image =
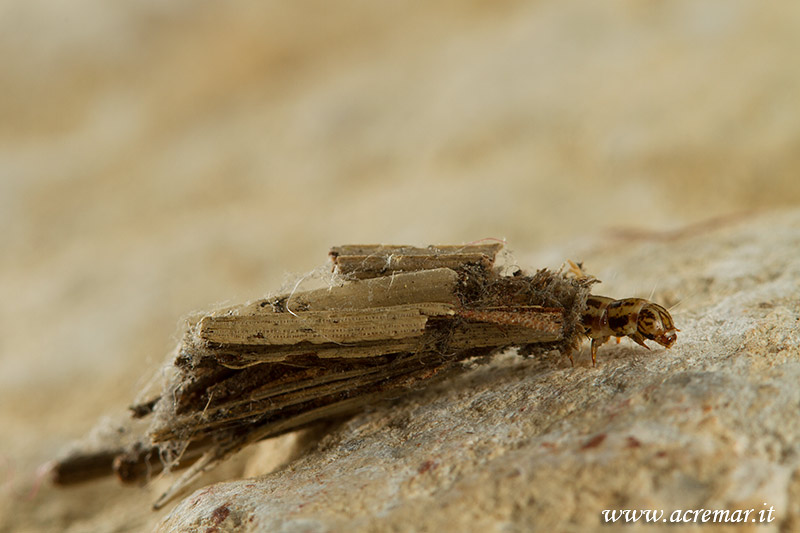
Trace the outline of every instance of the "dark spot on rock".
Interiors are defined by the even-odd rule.
[[[431,460],[426,460],[418,469],[418,474],[422,474],[430,470],[435,469],[438,465],[435,461]]]
[[[225,503],[214,510],[211,515],[210,519],[211,523],[215,526],[219,526],[230,514],[229,503]]]
[[[602,433],[593,437],[586,442],[581,448],[582,450],[594,448],[600,445],[607,437],[607,434]]]

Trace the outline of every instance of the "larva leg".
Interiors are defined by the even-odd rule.
[[[606,336],[607,337],[595,338],[592,339],[591,347],[591,351],[593,366],[596,366],[596,359],[597,349],[603,344],[608,341],[610,337]]]
[[[645,343],[645,338],[638,332],[628,335],[633,341],[640,345],[649,350],[650,349]]]

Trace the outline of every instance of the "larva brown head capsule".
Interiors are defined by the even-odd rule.
[[[676,342],[678,329],[675,326],[672,318],[668,311],[660,305],[650,302],[643,306],[638,315],[637,322],[637,334],[644,338],[652,340],[665,347],[669,348]]]

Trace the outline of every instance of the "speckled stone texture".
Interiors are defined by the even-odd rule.
[[[756,509],[775,508],[769,525],[746,524],[743,530],[796,531],[800,525],[800,242],[800,211],[731,220],[719,227],[700,227],[596,253],[598,264],[617,273],[613,287],[598,286],[594,292],[624,297],[645,278],[659,281],[651,299],[678,305],[673,314],[681,333],[677,345],[668,351],[656,346],[649,352],[629,342],[601,348],[599,366],[591,368],[587,348],[574,369],[560,358],[522,360],[510,353],[424,392],[392,403],[382,404],[334,429],[309,453],[268,475],[205,487],[182,501],[162,523],[161,532],[213,526],[222,531],[586,531],[600,526],[603,509],[658,509],[670,514],[677,509]]]

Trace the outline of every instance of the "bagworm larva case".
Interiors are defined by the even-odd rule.
[[[524,355],[557,350],[568,356],[593,329],[585,324],[587,304],[592,278],[540,270],[533,274],[504,275],[493,265],[501,244],[415,247],[370,245],[334,247],[329,254],[340,281],[333,287],[276,296],[212,312],[188,326],[161,392],[130,408],[134,418],[151,420],[145,433],[102,449],[73,451],[55,463],[54,476],[56,483],[72,484],[115,472],[124,482],[139,482],[162,469],[189,468],[154,505],[160,507],[201,474],[248,444],[356,411],[376,401],[422,385],[434,377],[457,369],[464,359],[487,356],[514,346]],[[614,331],[601,330],[594,338],[607,339]]]

